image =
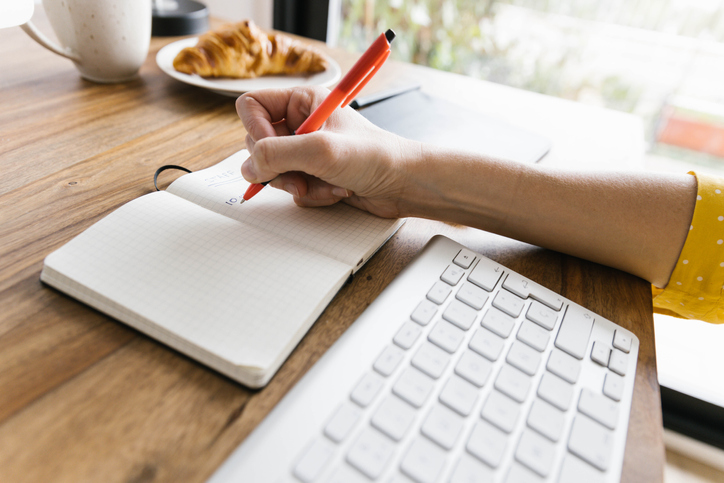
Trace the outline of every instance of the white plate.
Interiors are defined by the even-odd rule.
[[[161,48],[156,57],[157,64],[166,74],[184,83],[208,89],[217,93],[234,97],[246,92],[260,89],[273,88],[285,88],[306,85],[328,86],[339,80],[341,73],[340,65],[327,56],[328,66],[326,70],[319,73],[307,75],[285,75],[265,76],[249,79],[210,78],[206,79],[194,74],[190,75],[176,71],[173,66],[173,61],[176,56],[183,48],[195,46],[199,38],[188,38],[171,43]]]

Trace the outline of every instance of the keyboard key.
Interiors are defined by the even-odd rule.
[[[494,306],[506,313],[512,317],[518,317],[522,311],[525,304],[524,300],[512,293],[506,290],[500,290],[493,299],[492,304]]]
[[[464,330],[469,330],[478,314],[475,310],[458,300],[453,300],[443,312],[442,317],[446,320],[454,324],[458,327]]]
[[[480,260],[468,277],[469,281],[491,293],[504,271],[502,266],[491,260],[486,258],[481,258]]]
[[[478,391],[476,387],[461,378],[453,375],[446,383],[439,396],[440,401],[463,416],[467,416],[471,413],[478,396]]]
[[[368,479],[359,472],[353,469],[345,464],[345,465],[337,469],[330,478],[331,479],[325,481],[325,483],[369,483],[369,479]]]
[[[457,284],[465,273],[465,270],[460,267],[453,265],[449,265],[445,270],[441,276],[441,280],[453,286]]]
[[[519,369],[525,373],[531,376],[535,374],[540,363],[541,357],[540,353],[519,341],[514,341],[505,360],[513,366]]]
[[[547,307],[537,301],[533,301],[526,312],[526,318],[534,322],[544,328],[550,330],[554,328],[558,318],[558,313]]]
[[[393,395],[384,399],[373,415],[370,422],[373,426],[381,431],[394,440],[399,441],[406,433],[415,419],[416,411],[408,404]]]
[[[418,437],[412,444],[401,462],[401,471],[419,483],[436,483],[445,463],[446,455],[445,451],[430,441],[422,437]]]
[[[415,342],[423,330],[416,324],[409,321],[406,321],[398,331],[393,340],[396,345],[404,349],[409,349]]]
[[[429,395],[433,388],[434,384],[433,380],[421,372],[414,368],[406,368],[397,381],[393,386],[392,391],[397,395],[415,407],[421,407]]]
[[[593,315],[589,312],[582,308],[570,305],[563,319],[562,323],[555,341],[555,346],[580,360],[585,356],[587,346],[594,320]]]
[[[587,463],[570,454],[565,455],[558,483],[579,483],[583,482],[590,483],[605,483],[605,474],[594,468]]]
[[[514,401],[505,395],[497,391],[492,391],[484,404],[481,412],[481,416],[488,421],[507,433],[511,432],[515,426],[520,410],[520,406]]]
[[[578,405],[578,410],[592,418],[610,429],[615,429],[619,414],[618,404],[602,394],[595,393],[588,389],[584,388],[581,392]]]
[[[522,465],[514,461],[504,481],[506,483],[544,483],[545,480],[539,476],[534,472],[523,465]]]
[[[627,368],[628,362],[628,355],[625,353],[617,349],[613,349],[608,365],[611,370],[622,376],[625,376]]]
[[[452,288],[449,285],[442,281],[437,281],[433,286],[428,292],[426,296],[427,299],[438,305],[442,304],[450,294],[452,292]]]
[[[466,446],[468,452],[493,468],[497,468],[500,464],[507,445],[507,435],[487,422],[480,419],[476,424],[471,434]]]
[[[556,349],[554,349],[550,354],[546,368],[551,372],[561,377],[571,383],[576,383],[580,373],[581,365],[580,361],[565,353]]]
[[[615,401],[620,401],[623,395],[624,385],[624,378],[612,372],[608,372],[605,377],[603,388],[603,393],[610,398]]]
[[[441,404],[436,404],[432,409],[421,426],[421,432],[426,436],[446,450],[451,449],[457,440],[463,428],[463,418],[456,413]]]
[[[502,311],[494,307],[490,307],[482,318],[481,325],[489,329],[493,332],[504,338],[508,337],[514,327],[515,319]]]
[[[362,416],[362,412],[359,407],[349,402],[343,402],[324,427],[324,434],[336,443],[342,442],[347,436]]]
[[[346,461],[368,477],[374,479],[381,475],[394,452],[395,446],[391,440],[377,431],[371,428],[365,428],[351,447],[346,457]]]
[[[629,353],[631,348],[632,340],[632,336],[629,332],[622,329],[616,329],[614,335],[613,346],[618,349],[625,353]]]
[[[300,480],[306,483],[310,483],[316,479],[329,461],[333,455],[336,448],[333,444],[327,441],[320,439],[313,442],[304,452],[294,467],[293,474]]]
[[[573,386],[567,382],[549,372],[545,372],[542,378],[537,393],[540,397],[560,409],[564,411],[568,410],[573,394]]]
[[[564,422],[564,413],[550,404],[541,399],[536,398],[532,405],[527,421],[527,425],[552,441],[557,442],[562,434]]]
[[[446,321],[440,321],[433,327],[428,336],[428,340],[444,350],[452,354],[456,351],[461,344],[464,338],[465,332],[457,327]]]
[[[531,380],[528,376],[519,370],[508,364],[504,364],[497,377],[495,383],[495,388],[519,402],[524,402],[530,387]]]
[[[423,326],[428,325],[437,311],[437,305],[432,302],[428,300],[422,300],[418,305],[410,316],[412,320]]]
[[[530,286],[534,283],[519,274],[510,272],[504,281],[502,287],[524,299],[529,297],[530,293]]]
[[[456,298],[477,310],[482,309],[488,298],[488,293],[482,289],[466,281],[460,288],[457,293]]]
[[[404,351],[398,347],[393,345],[387,346],[376,360],[373,367],[378,373],[384,376],[388,376],[392,374],[404,357]]]
[[[464,453],[454,470],[449,483],[493,483],[494,481],[495,473],[486,465],[481,463],[473,457]]]
[[[491,373],[492,372],[493,364],[486,359],[471,351],[465,351],[455,368],[455,373],[462,377],[471,383],[478,387],[483,387]]]
[[[575,418],[572,427],[568,443],[568,449],[573,453],[602,471],[606,471],[610,464],[611,455],[613,450],[613,433],[601,425],[585,416],[578,414]]]
[[[605,367],[608,365],[609,359],[611,353],[611,349],[604,343],[600,341],[595,341],[592,348],[591,355],[591,359],[595,362]]]
[[[524,299],[531,297],[543,303],[556,311],[560,311],[563,305],[563,298],[558,294],[536,283],[529,280],[517,273],[510,273],[504,282],[503,287],[515,294]]]
[[[555,445],[537,433],[526,428],[523,432],[515,452],[515,459],[543,477],[547,477],[549,475],[555,454]]]
[[[474,261],[476,257],[474,253],[467,249],[463,248],[456,256],[452,262],[465,269],[467,269],[471,266]]]
[[[556,311],[560,311],[563,307],[564,302],[563,297],[556,293],[544,287],[540,286],[536,286],[535,290],[531,290],[531,297],[540,302],[546,305],[552,309]]]
[[[450,355],[443,350],[429,342],[425,342],[418,350],[411,360],[411,364],[431,377],[436,379],[441,376],[450,360]]]
[[[384,379],[379,374],[370,372],[365,375],[357,385],[350,395],[350,398],[356,403],[363,408],[369,405],[374,399],[384,384]]]
[[[504,339],[484,328],[482,328],[477,330],[471,339],[469,345],[470,349],[471,349],[492,361],[497,360],[501,353],[504,346]]]
[[[525,319],[521,324],[517,334],[517,339],[525,343],[540,352],[543,352],[547,347],[550,336],[550,332],[536,324]]]

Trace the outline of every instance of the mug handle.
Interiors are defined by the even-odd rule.
[[[31,38],[47,49],[61,56],[76,62],[80,63],[81,60],[77,52],[70,48],[63,48],[59,46],[46,37],[43,33],[38,30],[30,20],[24,24],[20,25],[21,29],[27,33]]]

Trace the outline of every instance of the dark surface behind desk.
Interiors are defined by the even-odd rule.
[[[41,284],[38,277],[44,257],[118,206],[152,190],[152,175],[160,164],[179,164],[194,170],[209,166],[244,147],[244,130],[235,112],[233,100],[180,83],[163,74],[153,60],[158,49],[175,38],[154,39],[139,80],[120,85],[98,85],[82,80],[70,62],[43,50],[18,29],[0,30],[0,106],[0,340],[0,481],[204,481],[432,236],[440,232],[634,331],[641,343],[623,478],[624,482],[661,481],[664,459],[649,287],[644,281],[618,271],[472,229],[423,220],[410,220],[336,297],[265,390],[250,391],[133,330]],[[623,117],[472,80],[454,78],[459,90],[473,90],[478,98],[520,104],[519,110],[528,119],[558,106],[565,115],[546,128],[568,133],[581,118],[565,120],[571,114],[600,120],[597,136],[623,139],[629,136]],[[443,92],[453,76],[417,67],[391,62],[368,88],[379,88],[387,79],[424,81],[423,89]],[[582,153],[564,137],[552,132],[554,147],[549,159],[565,163]],[[331,53],[346,71],[357,57],[334,49]],[[41,13],[35,15],[42,28],[49,28]]]

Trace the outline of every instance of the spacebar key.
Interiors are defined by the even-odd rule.
[[[594,315],[579,306],[569,305],[555,341],[555,346],[580,360],[585,356],[588,342],[594,321]]]

